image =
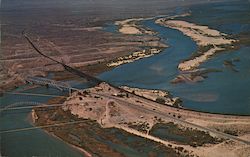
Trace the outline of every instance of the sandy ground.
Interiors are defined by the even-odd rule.
[[[181,101],[179,97],[173,97],[170,93],[166,91],[158,90],[143,89],[131,87],[125,86],[120,87],[131,93],[135,93],[135,94],[151,100],[156,101],[158,100],[156,99],[161,99],[165,101],[161,103],[168,105],[173,106],[175,106],[181,107]]]
[[[140,34],[148,34],[152,35],[155,33],[151,30],[147,30],[147,29],[143,27],[139,24],[137,23],[143,20],[150,19],[148,18],[130,18],[132,19],[127,19],[119,21],[116,21],[115,23],[119,28],[119,32],[123,34],[137,35]]]
[[[117,58],[116,60],[112,61],[106,65],[109,67],[114,67],[124,64],[130,63],[135,61],[138,60],[149,57],[153,56],[161,52],[161,49],[151,48],[153,49],[141,50],[143,51],[134,52],[131,54],[127,56]]]
[[[216,45],[233,44],[231,43],[236,42],[236,40],[230,39],[226,39],[227,35],[227,34],[219,32],[218,30],[211,29],[206,26],[202,26],[191,23],[184,21],[174,20],[170,20],[164,21],[164,19],[159,19],[155,22],[161,24],[163,24],[171,28],[176,29],[180,31],[184,34],[190,37],[195,41],[196,41],[199,46]]]
[[[170,19],[178,17],[183,17],[191,15],[189,13],[185,13],[183,14],[171,16],[164,15],[160,15],[152,17],[144,18],[135,18],[127,19],[114,22],[116,23],[114,24],[120,27],[119,30],[120,33],[133,35],[140,34],[148,34],[152,35],[157,33],[153,31],[148,29],[148,28],[143,27],[139,22],[147,20],[151,20],[156,18],[159,17],[164,17],[168,19]]]
[[[124,25],[119,29],[119,33],[120,32],[124,34],[142,34],[142,33],[138,28],[128,25]]]
[[[208,60],[208,58],[212,56],[218,51],[224,50],[224,48],[215,47],[211,49],[209,49],[209,50],[198,57],[193,58],[195,59],[188,60],[183,62],[178,65],[178,69],[180,69],[182,71],[186,71],[198,68],[200,65],[201,64]]]
[[[68,97],[63,108],[65,111],[68,110],[73,114],[81,118],[88,118],[95,120],[104,127],[115,127],[126,131],[166,145],[171,144],[175,146],[180,146],[196,155],[203,157],[211,157],[209,156],[219,157],[225,155],[238,157],[250,155],[249,150],[250,146],[236,141],[227,140],[219,144],[207,145],[197,148],[186,145],[181,145],[154,137],[147,134],[153,125],[157,123],[159,118],[164,122],[173,122],[182,126],[183,127],[190,127],[190,125],[179,121],[178,119],[184,120],[195,124],[223,132],[227,128],[234,128],[238,133],[240,138],[247,140],[250,134],[249,130],[250,126],[249,116],[233,116],[202,113],[174,108],[168,106],[156,104],[145,100],[122,92],[112,87],[105,83],[104,83],[84,91],[79,91],[72,94],[72,96]],[[135,130],[129,127],[129,124],[142,124],[145,123],[150,127],[145,128],[145,132]],[[165,113],[170,116],[163,116],[154,114],[154,111],[159,111]],[[211,133],[210,135],[217,137],[217,134]],[[179,118],[171,118],[175,116]],[[214,153],[208,153],[212,151]]]
[[[197,52],[201,54],[196,57],[184,61],[178,65],[178,68],[182,71],[186,71],[196,69],[204,62],[207,60],[216,53],[220,51],[225,50],[229,48],[233,48],[233,43],[237,42],[236,40],[232,39],[228,39],[228,35],[224,33],[222,33],[217,30],[212,29],[206,26],[202,26],[191,23],[185,21],[173,20],[169,20],[164,18],[156,19],[156,23],[170,28],[176,29],[180,31],[187,36],[191,37],[194,41],[196,41],[197,45],[202,48],[203,47],[210,46],[210,48],[205,52]]]

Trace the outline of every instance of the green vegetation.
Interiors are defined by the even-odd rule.
[[[182,103],[182,100],[179,98],[177,98],[173,105],[173,106],[177,108],[181,107]]]
[[[238,132],[235,130],[224,130],[223,132],[227,134],[233,135],[234,136],[238,136]]]
[[[71,121],[72,122],[81,120],[83,122],[69,125],[65,125],[54,127],[46,128],[47,131],[59,137],[68,143],[72,144],[76,146],[84,149],[90,153],[94,156],[109,156],[122,157],[127,156],[128,153],[134,156],[148,157],[149,156],[165,156],[178,157],[182,156],[185,157],[189,157],[188,153],[184,154],[180,152],[174,148],[166,147],[163,145],[152,141],[145,138],[139,137],[119,129],[113,128],[103,128],[95,121],[87,119],[80,119],[68,112],[63,111],[61,108],[58,107],[52,110],[46,110],[41,109],[39,110],[35,109],[36,113],[39,118],[35,124],[36,125],[43,125],[67,122]],[[148,126],[144,122],[141,126]]]
[[[156,100],[156,102],[161,104],[165,104],[165,100],[163,98],[157,97],[159,98],[156,98],[155,102]]]
[[[198,52],[202,52],[202,53],[206,52],[211,49],[215,47],[212,45],[208,45],[206,46],[199,46],[198,51]]]
[[[211,136],[207,133],[206,132],[190,128],[181,128],[176,124],[172,123],[174,122],[171,122],[167,123],[158,123],[154,125],[149,134],[161,138],[161,139],[173,141],[182,144],[189,145],[195,147],[199,146],[203,146],[205,144],[214,144],[222,142],[222,140],[220,139],[215,138]]]
[[[145,133],[147,133],[147,131],[149,128],[149,124],[145,122],[140,123],[136,124],[132,124],[131,121],[129,124],[128,122],[128,127],[132,128],[138,131]]]

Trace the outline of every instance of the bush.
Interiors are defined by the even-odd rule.
[[[165,104],[165,100],[162,98],[158,98],[160,97],[156,98],[156,102],[161,104]]]

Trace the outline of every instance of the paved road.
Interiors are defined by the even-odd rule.
[[[178,118],[176,118],[167,114],[166,113],[159,110],[155,110],[147,108],[144,104],[144,106],[139,106],[139,105],[128,102],[114,96],[106,95],[107,94],[102,94],[94,93],[100,96],[102,96],[108,98],[113,99],[120,103],[124,104],[132,108],[139,110],[147,111],[148,112],[153,114],[151,115],[157,115],[162,117],[166,117],[170,119],[172,119],[176,121],[190,126],[193,127],[206,131],[210,133],[212,133],[222,138],[229,139],[244,143],[248,145],[250,145],[250,141],[248,141],[244,140],[232,135],[221,132],[205,127],[189,122],[186,121]]]
[[[166,113],[160,111],[152,110],[148,108],[136,105],[117,98],[117,97],[112,96],[108,95],[103,95],[109,98],[114,99],[120,102],[124,103],[129,106],[140,110],[144,110],[152,113],[158,115],[172,119],[185,124],[201,129],[218,135],[224,138],[226,138],[238,141],[250,145],[250,142],[239,138],[231,135],[220,132],[217,131],[212,129],[200,126],[196,124],[191,123],[180,119],[175,118],[166,114]],[[38,49],[24,32],[23,33],[24,36],[34,49],[41,55],[57,63],[62,65],[65,69],[66,70],[76,75],[86,79],[94,82],[97,83],[106,82],[97,78],[82,72],[65,64],[54,59],[44,54]],[[128,93],[128,92],[115,86],[111,84],[109,84],[113,87],[120,90],[125,92]],[[130,95],[137,96],[135,95],[130,93]],[[101,94],[97,94],[101,96],[102,96]],[[154,103],[152,100],[151,103]],[[157,103],[156,103],[156,104],[160,105]],[[145,98],[144,100],[146,100]]]
[[[159,110],[153,110],[153,109],[155,106],[160,104],[156,103],[153,105],[148,105],[144,104],[144,106],[140,106],[137,104],[131,103],[117,97],[108,95],[107,94],[93,93],[94,94],[111,99],[115,100],[120,103],[135,109],[150,113],[153,115],[155,115],[168,118],[176,121],[190,126],[196,128],[203,130],[216,135],[222,138],[229,139],[244,143],[248,145],[250,145],[250,141],[247,141],[239,138],[235,136],[231,135],[221,132],[205,127],[177,118],[174,117],[167,114],[166,113]],[[16,129],[12,130],[0,131],[0,134],[4,133],[8,133],[22,131],[35,129],[42,128],[52,127],[62,125],[70,124],[74,124],[84,122],[82,121],[77,121],[70,123],[72,122],[66,123],[68,122],[52,125],[40,126],[36,127],[24,128]],[[61,106],[64,104],[55,104],[53,105],[47,105],[29,106],[17,107],[7,108],[3,109],[6,110],[11,110],[20,109],[31,108],[38,107],[36,108],[43,107]],[[151,102],[149,103],[153,103],[155,102]],[[4,111],[2,110],[0,110],[0,111]]]

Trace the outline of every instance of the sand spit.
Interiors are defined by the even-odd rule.
[[[207,60],[216,53],[223,50],[230,49],[234,48],[233,45],[237,41],[233,39],[229,39],[227,34],[219,32],[218,30],[210,29],[210,28],[206,26],[202,26],[191,23],[184,21],[174,20],[170,20],[163,18],[159,18],[161,19],[156,20],[156,23],[170,28],[176,29],[180,31],[187,36],[191,37],[197,44],[198,45],[200,49],[209,49],[202,52],[198,52],[196,57],[193,57],[179,64],[178,67],[181,71],[187,71],[195,69],[197,69],[200,65],[201,64]]]
[[[161,49],[151,48],[153,49],[144,50],[135,52],[127,56],[117,58],[117,59],[107,64],[108,67],[114,67],[124,64],[133,62],[140,59],[150,57],[154,55],[159,54],[161,51]]]
[[[115,25],[119,26],[119,32],[123,34],[136,35],[145,34],[149,34],[151,35],[156,34],[151,30],[149,30],[143,27],[139,24],[137,23],[140,21],[145,20],[145,18],[136,18],[132,19],[128,19],[120,21],[116,21],[115,24]]]
[[[236,40],[231,39],[227,39],[227,34],[219,32],[218,30],[211,29],[206,26],[202,26],[191,23],[185,21],[173,20],[166,20],[163,18],[156,20],[156,23],[161,24],[168,27],[179,30],[180,31],[184,34],[190,37],[195,41],[196,41],[199,46],[216,45],[220,45],[231,44],[234,42],[236,42]]]
[[[186,71],[198,68],[200,65],[200,64],[204,62],[212,56],[218,51],[224,50],[224,48],[215,47],[211,49],[204,53],[198,57],[196,57],[190,60],[185,61],[179,64],[178,67],[181,71]]]
[[[163,104],[177,107],[181,107],[181,103],[182,103],[181,99],[178,97],[174,97],[167,91],[159,90],[143,89],[131,87],[125,86],[120,87],[131,93],[133,93],[139,96],[141,96],[148,99],[159,102],[159,103]]]
[[[154,19],[160,17],[164,17],[168,19],[170,19],[178,17],[183,17],[191,15],[188,13],[183,13],[185,14],[175,15],[173,16],[161,15],[153,17],[143,18],[135,18],[127,19],[119,21],[116,21],[115,24],[116,25],[120,27],[119,30],[120,33],[133,35],[146,34],[153,35],[157,33],[153,31],[143,27],[137,22],[148,20]]]

